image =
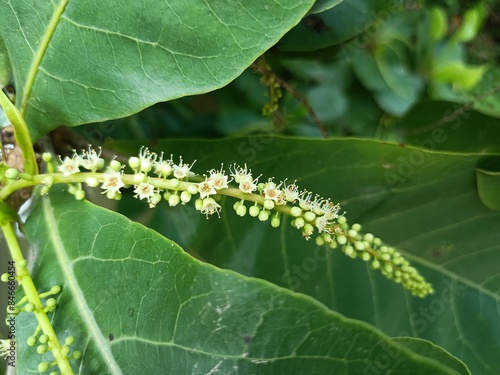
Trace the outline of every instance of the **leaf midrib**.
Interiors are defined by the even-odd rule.
[[[47,228],[47,232],[59,265],[65,284],[65,289],[67,288],[72,295],[72,299],[80,316],[81,320],[85,325],[90,335],[93,339],[107,366],[113,375],[123,375],[121,370],[109,348],[105,339],[94,318],[93,312],[89,308],[71,267],[69,266],[71,262],[69,258],[65,247],[61,240],[61,235],[59,232],[57,222],[51,200],[48,196],[42,200],[43,204],[43,213]]]

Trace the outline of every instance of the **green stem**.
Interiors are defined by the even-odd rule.
[[[34,314],[44,334],[48,336],[49,340],[49,348],[52,352],[62,374],[67,375],[74,375],[73,371],[67,357],[63,356],[61,352],[62,346],[59,341],[50,321],[45,311],[41,300],[34,284],[33,280],[26,267],[17,267],[17,274],[20,283],[27,297],[29,302],[35,306]],[[17,264],[26,263],[21,250],[12,223],[2,223],[2,229],[13,260]]]
[[[29,174],[34,175],[38,173],[38,168],[32,142],[28,128],[21,114],[17,108],[5,94],[1,89],[0,92],[0,103],[7,117],[13,126],[15,134],[16,142],[22,151],[24,162],[24,171]]]

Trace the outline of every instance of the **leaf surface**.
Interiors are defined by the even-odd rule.
[[[17,91],[17,105],[21,110],[35,139],[61,124],[74,125],[122,117],[136,112],[157,102],[210,91],[223,86],[235,78],[260,55],[269,48],[309,10],[314,1],[290,0],[270,1],[210,0],[176,0],[164,2],[149,0],[138,2],[109,1],[104,4],[96,0],[81,2],[62,0],[55,2],[44,2],[34,7],[31,1],[0,1],[0,22],[5,25],[0,32],[7,46],[14,71]]]
[[[170,208],[162,204],[142,220],[173,239],[197,256],[219,266],[232,269],[247,275],[259,277],[311,296],[347,316],[364,320],[380,328],[389,335],[419,337],[434,342],[465,362],[472,372],[493,375],[500,366],[499,352],[500,322],[498,311],[500,283],[499,269],[500,259],[500,214],[487,208],[480,199],[476,181],[476,167],[487,162],[498,165],[498,154],[452,154],[372,141],[355,139],[311,140],[272,137],[266,132],[258,136],[216,141],[172,140],[157,143],[155,150],[181,155],[189,162],[197,158],[196,169],[200,174],[206,169],[219,168],[218,162],[248,164],[256,175],[263,174],[261,181],[270,178],[296,180],[299,186],[340,203],[350,222],[360,222],[365,232],[371,232],[404,253],[435,287],[437,293],[422,300],[413,297],[399,286],[385,279],[361,261],[348,259],[341,253],[316,246],[313,241],[305,242],[285,217],[279,230],[249,217],[238,218],[232,208],[234,200],[227,198],[220,219],[214,218],[207,220],[190,207]],[[128,212],[129,216],[138,218],[141,202],[136,202]],[[122,143],[120,149],[126,152],[138,148],[138,143]],[[125,210],[129,202],[122,202]]]
[[[74,361],[75,371],[84,374],[135,374],[141,372],[152,374],[244,374],[363,373],[368,366],[378,366],[377,357],[391,353],[390,363],[384,363],[384,368],[395,374],[406,374],[411,369],[417,369],[414,374],[460,374],[447,366],[414,353],[403,346],[387,340],[382,334],[365,323],[349,319],[331,311],[307,296],[296,294],[261,280],[253,279],[200,262],[182,251],[180,247],[151,230],[129,220],[118,214],[78,200],[56,188],[51,194],[40,198],[26,225],[26,232],[38,255],[34,270],[36,285],[43,290],[57,284],[63,288],[52,323],[62,340],[72,334],[76,340],[72,348],[83,352],[81,363]],[[25,342],[36,326],[34,316],[26,313],[17,317],[20,328],[19,372],[30,373],[41,359],[34,348],[27,348]]]

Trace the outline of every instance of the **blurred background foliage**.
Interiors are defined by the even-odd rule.
[[[231,136],[257,134],[262,132],[285,135],[315,137],[355,136],[414,144],[436,126],[456,124],[457,119],[475,127],[484,127],[482,134],[488,131],[489,137],[469,139],[465,125],[452,136],[457,139],[444,145],[449,149],[461,149],[464,143],[475,142],[466,146],[475,150],[498,150],[493,134],[500,136],[500,69],[498,65],[500,53],[500,4],[495,1],[404,1],[350,0],[329,8],[328,1],[318,2],[316,9],[328,9],[307,16],[274,47],[232,83],[217,91],[158,104],[130,117],[103,124],[94,124],[81,127],[79,131],[94,143],[109,139],[139,139],[150,140],[175,137],[190,137],[217,138]]]

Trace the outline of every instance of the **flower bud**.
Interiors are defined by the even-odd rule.
[[[290,214],[294,217],[298,217],[302,215],[302,209],[299,207],[295,206],[290,208]]]
[[[247,211],[247,207],[243,204],[240,203],[236,209],[236,213],[237,215],[242,217],[245,216],[245,215]]]
[[[178,179],[174,178],[170,180],[170,183],[173,188],[177,188],[180,184],[180,181]]]
[[[119,161],[114,159],[115,160],[111,160],[110,164],[109,162],[109,166],[113,171],[117,172],[120,171],[122,166],[120,162]]]
[[[179,195],[175,194],[173,194],[169,197],[168,202],[170,206],[175,206],[179,204],[180,203],[180,199]]]
[[[316,216],[313,212],[309,211],[308,211],[304,213],[304,219],[310,222],[314,221],[316,217]]]
[[[194,195],[198,193],[198,187],[196,185],[192,184],[189,184],[187,188],[187,192],[191,194],[192,195]]]
[[[76,200],[83,200],[85,197],[85,191],[81,189],[80,189],[75,192],[75,196]]]
[[[91,187],[95,187],[99,186],[100,183],[98,179],[94,177],[89,177],[86,181],[87,185]]]
[[[267,221],[269,217],[270,212],[266,210],[261,210],[258,215],[258,219],[261,221]]]
[[[48,163],[52,161],[52,154],[47,152],[46,152],[42,154],[42,158],[44,162]]]
[[[201,211],[203,204],[203,200],[199,198],[195,200],[195,206],[196,210]]]
[[[274,201],[270,200],[271,199],[268,199],[264,200],[264,202],[263,207],[268,210],[270,210],[274,209],[275,205]]]
[[[9,179],[13,180],[17,179],[19,175],[19,171],[17,169],[13,168],[8,168],[5,172],[5,177]]]
[[[139,158],[137,157],[130,157],[128,161],[129,166],[134,170],[138,170],[141,165],[141,162]]]
[[[271,226],[275,228],[278,228],[280,225],[280,218],[275,216],[271,219]]]
[[[252,217],[256,217],[258,216],[260,212],[260,208],[258,206],[254,205],[249,208],[249,215]]]
[[[182,191],[180,195],[181,202],[184,204],[189,202],[191,200],[192,196],[188,191]]]

